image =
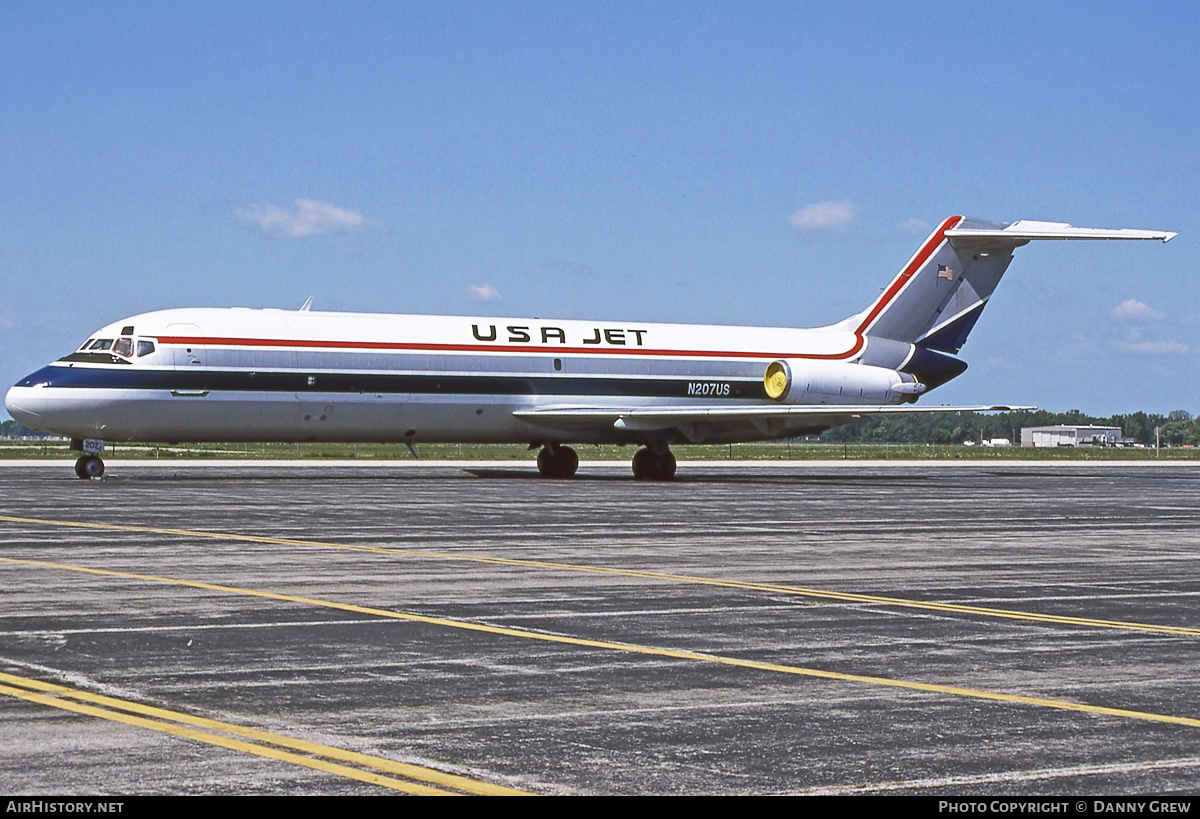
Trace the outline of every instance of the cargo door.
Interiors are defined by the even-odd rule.
[[[421,363],[393,350],[381,349],[372,345],[396,339],[389,325],[391,320],[368,316],[356,317],[352,320],[302,311],[287,314],[286,321],[296,345],[295,372],[296,421],[303,431],[303,440],[340,440],[351,441],[396,440],[410,425],[404,410],[409,399],[409,379],[403,369],[420,369]],[[360,347],[353,346],[354,340],[366,342]]]

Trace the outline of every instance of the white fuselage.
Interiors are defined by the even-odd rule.
[[[10,390],[5,403],[13,417],[27,426],[68,437],[131,441],[581,442],[638,442],[642,436],[614,425],[559,432],[515,416],[515,412],[558,407],[609,409],[798,404],[891,404],[913,400],[912,376],[897,371],[913,353],[910,345],[867,338],[854,328],[794,329],[500,318],[299,312],[237,309],[170,309],[134,316],[98,330],[80,350],[32,374]],[[805,431],[803,420],[769,430],[753,424],[726,424],[705,439],[711,442],[763,439]],[[764,390],[764,372],[774,360],[790,363],[787,393],[774,399]]]

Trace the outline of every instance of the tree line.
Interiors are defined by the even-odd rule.
[[[0,423],[0,438],[32,438],[41,439],[51,437],[46,434],[37,431],[24,426],[13,420],[7,420]]]
[[[1019,445],[1021,428],[1027,427],[1060,425],[1083,426],[1088,425],[1121,427],[1123,439],[1154,446],[1156,426],[1160,429],[1162,445],[1180,446],[1185,444],[1200,445],[1200,416],[1194,418],[1187,410],[1174,410],[1167,414],[1137,412],[1103,417],[1087,415],[1076,409],[1061,413],[1043,410],[996,413],[918,414],[876,415],[862,423],[834,428],[821,435],[821,441],[860,443],[960,444],[964,442],[1006,438]]]

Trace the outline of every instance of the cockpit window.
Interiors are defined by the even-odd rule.
[[[108,350],[113,346],[113,339],[97,339],[91,346],[91,350],[103,351]]]
[[[80,351],[88,349],[94,340],[93,338],[90,338],[82,344],[78,349]]]
[[[133,356],[133,339],[126,337],[122,337],[116,341],[112,348],[113,353],[127,357]]]
[[[138,340],[136,347],[138,357],[144,356],[154,352],[155,346],[152,341],[142,340]]]

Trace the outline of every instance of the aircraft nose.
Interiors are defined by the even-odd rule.
[[[5,399],[5,408],[15,421],[25,426],[36,428],[44,417],[46,401],[39,388],[14,386],[7,393]]]

